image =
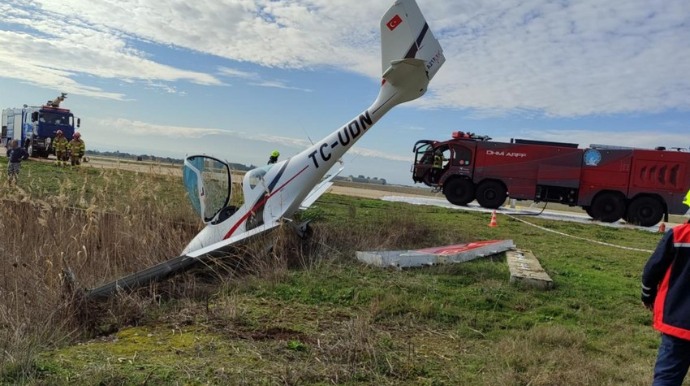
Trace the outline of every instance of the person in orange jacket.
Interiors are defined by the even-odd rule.
[[[666,231],[644,268],[642,280],[642,301],[644,306],[653,312],[653,327],[661,333],[661,342],[654,370],[654,377],[653,386],[681,386],[690,366],[690,221],[684,224]],[[682,202],[690,207],[690,190]]]

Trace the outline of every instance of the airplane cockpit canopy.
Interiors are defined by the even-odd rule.
[[[231,181],[231,174],[228,164],[215,158],[203,155],[194,155],[186,158],[184,162],[183,173],[184,185],[191,203],[194,209],[200,216],[205,223],[211,222],[228,204],[230,199],[232,186]]]
[[[244,200],[255,205],[261,201],[267,195],[269,189],[265,177],[268,172],[276,164],[268,164],[268,165],[253,169],[246,173],[243,182],[243,190]],[[246,226],[248,231],[264,224],[263,212],[264,206],[259,204],[254,213],[248,218]]]
[[[267,189],[264,177],[271,168],[275,166],[275,164],[270,164],[254,169],[253,169],[246,173],[243,182],[243,189],[245,200],[248,198],[253,197],[252,190],[253,192],[258,185],[263,192]]]

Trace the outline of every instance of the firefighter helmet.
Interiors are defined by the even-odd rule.
[[[74,134],[74,138],[75,138],[79,139],[81,136],[79,132],[75,132]]]
[[[63,134],[62,130],[57,130],[56,133],[56,135],[62,135]]]
[[[279,157],[280,153],[277,151],[272,151],[271,156],[274,157]]]

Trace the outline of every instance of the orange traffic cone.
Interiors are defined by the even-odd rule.
[[[666,227],[664,222],[662,222],[659,227],[658,232],[663,233],[665,232],[666,228]]]
[[[492,227],[496,227],[498,226],[496,216],[496,210],[494,210],[492,214],[491,220],[489,225],[487,226]]]

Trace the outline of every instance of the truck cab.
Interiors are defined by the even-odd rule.
[[[428,186],[433,186],[431,179],[431,174],[434,158],[434,145],[437,141],[421,140],[416,142],[413,148],[413,152],[415,153],[415,160],[412,169],[412,178],[415,183],[423,183]]]
[[[56,136],[57,131],[61,130],[65,138],[70,141],[75,133],[75,118],[69,109],[65,109],[48,106],[43,106],[39,108],[31,107],[27,108],[27,120],[22,135],[22,145],[32,157],[41,157],[46,158],[51,154],[55,153],[52,143]],[[80,125],[79,119],[77,119],[76,126]]]
[[[415,161],[412,169],[413,181],[417,183],[423,183],[428,186],[441,188],[450,175],[471,177],[471,172],[470,167],[473,162],[476,146],[475,142],[469,141],[453,141],[441,142],[426,140],[421,140],[416,143],[413,150],[415,154]],[[441,162],[435,164],[434,161],[438,160],[437,156],[439,156]]]

